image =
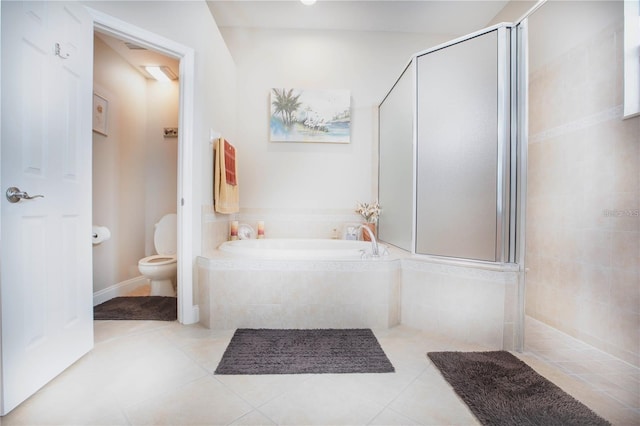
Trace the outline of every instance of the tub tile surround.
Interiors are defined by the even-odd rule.
[[[408,326],[453,337],[466,342],[486,345],[493,348],[513,350],[516,342],[517,294],[518,274],[516,265],[506,265],[484,269],[486,265],[480,265],[476,268],[438,263],[427,262],[421,259],[405,258],[402,262],[402,312],[401,323]]]
[[[530,120],[527,221],[527,287],[526,314],[636,366],[640,365],[640,223],[637,212],[640,207],[640,118],[622,119],[622,76],[621,65],[623,30],[621,25],[613,25],[532,73],[530,77]]]
[[[218,254],[210,258],[200,257],[198,261],[199,276],[204,279],[199,286],[200,316],[201,323],[212,329],[231,329],[240,327],[261,328],[356,328],[360,327],[387,328],[400,324],[400,271],[397,263],[371,260],[367,261],[279,261],[242,259]]]
[[[202,224],[201,246],[204,253],[205,252],[216,249],[219,245],[228,239],[229,233],[229,222],[234,219],[235,215],[219,214],[214,213],[214,205],[205,205],[201,206]]]
[[[235,257],[215,250],[198,259],[200,323],[209,328],[222,330],[240,327],[310,328],[349,327],[367,327],[385,329],[401,324],[475,344],[481,344],[491,348],[512,350],[515,346],[517,328],[515,322],[517,274],[515,265],[496,266],[480,264],[476,267],[463,266],[455,262],[437,262],[410,255],[402,250],[390,247],[391,255],[385,258],[351,261],[290,261],[258,260]]]

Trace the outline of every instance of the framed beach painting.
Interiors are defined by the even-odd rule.
[[[350,143],[350,90],[318,90],[273,88],[270,95],[271,110],[270,121],[270,142],[276,142],[331,143]]]

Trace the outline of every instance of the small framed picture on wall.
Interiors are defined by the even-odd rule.
[[[107,136],[107,128],[108,106],[108,101],[103,97],[99,95],[94,93],[93,100],[93,118],[92,127],[94,132]]]

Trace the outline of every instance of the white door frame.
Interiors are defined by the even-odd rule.
[[[178,227],[178,245],[177,249],[178,265],[177,276],[178,322],[185,324],[190,324],[198,322],[198,309],[193,303],[193,209],[193,177],[192,173],[193,151],[194,86],[195,73],[194,54],[193,49],[93,9],[86,7],[93,19],[93,27],[99,31],[150,49],[180,60],[179,73],[179,113],[178,156],[178,196],[176,201],[177,205]]]

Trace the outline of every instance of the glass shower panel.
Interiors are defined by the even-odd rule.
[[[496,262],[498,143],[498,31],[492,31],[453,45],[420,56],[417,60],[418,75],[416,205],[416,253]]]
[[[379,218],[378,237],[383,241],[409,251],[412,245],[413,221],[413,141],[414,105],[415,101],[414,88],[414,66],[411,62],[379,107],[379,199],[383,212]]]

